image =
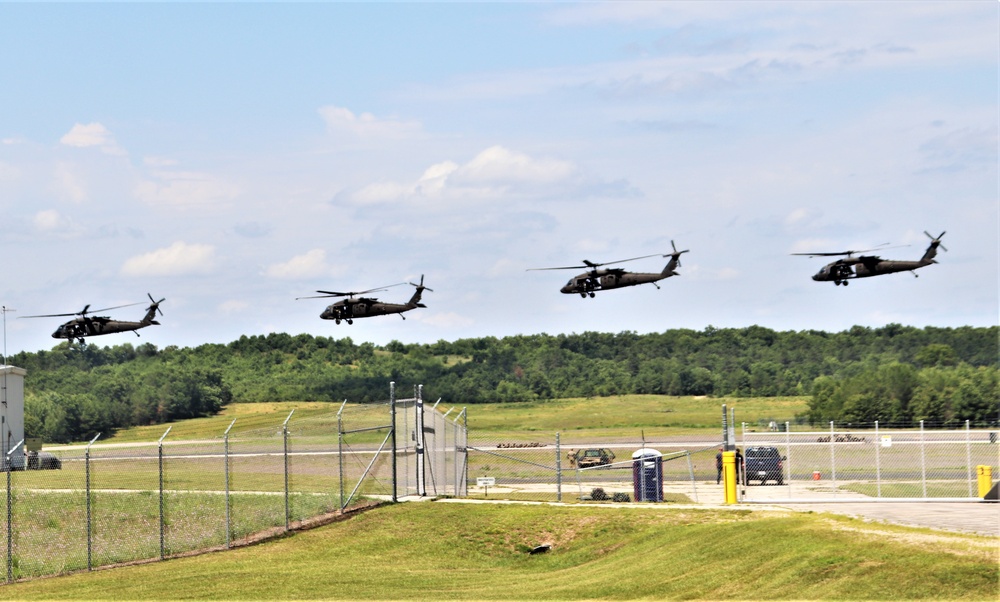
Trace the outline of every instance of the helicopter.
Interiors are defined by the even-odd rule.
[[[164,315],[158,307],[166,298],[155,301],[151,295],[147,293],[151,303],[141,321],[122,321],[100,316],[88,316],[91,312],[89,303],[80,312],[70,313],[27,316],[21,318],[30,318],[79,316],[59,326],[52,335],[53,338],[70,340],[75,339],[81,344],[85,343],[85,337],[102,335],[137,330],[152,325],[160,325],[154,318],[157,312]],[[142,303],[133,303],[92,311],[99,312],[137,305]],[[138,332],[134,333],[139,336]]]
[[[833,281],[835,285],[848,285],[850,279],[871,277],[899,272],[910,271],[914,277],[919,276],[913,270],[936,263],[935,257],[938,248],[948,251],[941,243],[941,239],[946,232],[942,232],[939,236],[935,237],[924,231],[931,241],[922,258],[916,261],[886,260],[874,255],[862,255],[855,257],[856,253],[864,253],[882,249],[885,245],[868,250],[822,253],[796,253],[792,255],[804,255],[812,257],[821,256],[834,256],[843,255],[847,257],[825,265],[822,269],[811,278],[815,281]]]
[[[674,270],[680,266],[679,256],[689,250],[677,251],[675,243],[671,241],[673,252],[661,256],[672,258],[660,273],[639,273],[629,272],[620,268],[601,268],[604,266],[657,256],[657,254],[603,263],[599,263],[583,260],[584,265],[546,268],[532,268],[527,271],[572,269],[589,268],[589,271],[573,277],[559,290],[565,294],[579,294],[582,298],[595,297],[596,292],[600,290],[608,290],[649,283],[659,289],[657,282],[668,277],[681,275]]]
[[[426,308],[424,304],[420,302],[423,291],[434,291],[423,285],[425,276],[421,275],[420,284],[410,282],[416,289],[409,301],[404,304],[380,302],[378,299],[358,296],[384,290],[407,283],[399,283],[362,291],[350,292],[341,292],[317,290],[321,295],[295,298],[304,299],[338,297],[348,297],[328,306],[320,315],[322,319],[335,321],[338,326],[343,320],[352,325],[355,318],[361,318],[393,314],[399,314],[401,318],[405,320],[404,312],[417,308]]]

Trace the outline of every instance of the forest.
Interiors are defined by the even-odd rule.
[[[786,418],[815,423],[831,421],[909,425],[921,420],[933,425],[997,424],[1000,407],[999,327],[921,328],[892,324],[880,328],[856,327],[837,333],[818,331],[775,331],[764,327],[681,329],[649,334],[619,333],[542,334],[464,339],[426,344],[391,343],[381,346],[336,338],[276,333],[190,348],[120,345],[61,343],[49,351],[23,352],[9,357],[9,363],[26,369],[26,434],[54,442],[78,441],[126,427],[215,414],[227,404],[272,401],[370,401],[387,399],[389,380],[404,388],[423,383],[426,399],[442,398],[454,404],[536,401],[557,398],[649,394],[730,397],[804,396],[810,401],[808,414]]]

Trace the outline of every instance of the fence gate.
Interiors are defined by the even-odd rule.
[[[397,437],[396,454],[399,495],[438,496],[449,495],[459,497],[467,495],[468,453],[467,446],[467,414],[465,409],[458,411],[454,407],[444,411],[438,408],[440,401],[427,405],[422,398],[422,384],[414,387],[414,397],[395,400]]]
[[[742,436],[742,454],[755,453],[751,448],[768,447],[777,449],[780,460],[781,486],[771,473],[774,467],[759,471],[760,466],[748,465],[739,493],[743,501],[793,500],[798,501],[875,501],[880,500],[977,501],[976,467],[983,464],[997,468],[999,455],[996,431],[966,428],[950,430],[925,430],[922,423],[917,429],[882,429],[877,422],[848,430],[831,422],[828,429],[791,433],[786,422],[784,432],[748,432],[744,422]]]

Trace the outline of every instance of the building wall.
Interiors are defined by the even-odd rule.
[[[0,455],[0,467],[3,459],[12,448],[24,439],[24,378],[27,373],[24,369],[12,366],[0,365]],[[24,468],[25,457],[22,445],[11,457],[12,465],[16,468]]]

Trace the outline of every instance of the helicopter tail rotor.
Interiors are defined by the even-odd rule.
[[[433,290],[428,287],[424,286],[424,276],[422,273],[419,284],[411,282],[408,283],[415,287],[420,291],[424,291],[424,290],[433,292]]]
[[[936,244],[938,248],[939,248],[945,251],[949,250],[940,242],[942,237],[945,235],[946,231],[943,231],[939,236],[935,237],[930,234],[925,230],[924,232],[926,236],[928,236],[931,240],[932,244]]]
[[[681,267],[680,258],[681,254],[689,252],[689,249],[678,251],[675,244],[673,240],[671,240],[671,245],[673,249],[673,252],[668,254],[663,255],[663,257],[671,257],[675,262],[675,267]]]
[[[158,301],[154,300],[150,293],[147,293],[148,298],[149,297],[151,304],[147,310],[154,310],[163,316],[162,310],[160,310],[159,306],[165,299],[164,297]]]

